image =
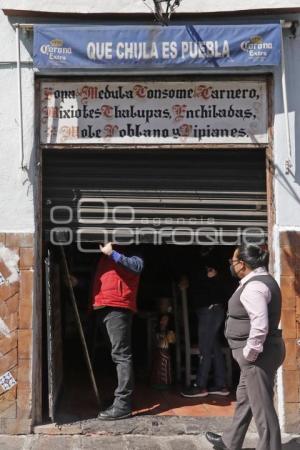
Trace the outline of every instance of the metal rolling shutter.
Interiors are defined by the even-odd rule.
[[[225,243],[231,244],[238,233],[250,227],[249,234],[254,233],[253,226],[266,233],[267,227],[267,212],[265,166],[265,153],[262,149],[254,150],[139,150],[84,150],[45,150],[43,161],[43,186],[44,228],[48,240],[51,229],[70,228],[73,233],[73,239],[88,242],[103,240],[103,229],[110,240],[112,230],[118,229],[117,236],[139,235],[139,242],[153,242],[154,236],[144,228],[153,227],[156,233],[164,227],[163,242],[169,243],[173,242],[169,233],[175,233],[176,239],[190,242],[191,229],[210,244],[214,244],[209,229],[215,228],[221,230]],[[65,224],[61,223],[67,221],[66,206],[71,208],[74,214],[69,223]],[[107,205],[106,217],[103,210],[104,200]],[[54,213],[51,220],[51,208],[56,207]],[[118,224],[113,219],[113,212],[117,216]],[[53,224],[53,217],[59,223]]]

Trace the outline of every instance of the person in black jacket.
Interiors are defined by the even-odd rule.
[[[202,279],[191,280],[192,296],[198,296],[198,305],[196,310],[198,322],[198,341],[200,356],[199,367],[195,384],[181,392],[181,395],[185,397],[204,397],[211,394],[226,396],[230,394],[226,386],[226,371],[224,358],[219,337],[220,330],[224,323],[226,304],[228,297],[226,290],[226,282],[220,274],[217,267],[214,263],[210,263],[206,268],[206,276]],[[214,386],[210,388],[208,386],[208,377],[213,364]],[[190,284],[185,280],[181,280],[181,287],[186,287]]]

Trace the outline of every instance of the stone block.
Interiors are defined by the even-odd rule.
[[[288,339],[292,339],[297,337],[296,322],[296,310],[294,309],[283,309],[281,315],[281,321],[283,333],[284,338]]]
[[[4,336],[0,334],[0,357],[4,355],[12,350],[17,348],[17,331],[15,331],[11,333],[9,337]]]
[[[280,245],[281,247],[285,246],[296,247],[300,245],[300,233],[296,231],[285,231],[280,233]]]
[[[15,283],[7,284],[2,284],[0,287],[0,301],[4,300],[4,301],[8,299],[13,296],[19,292],[19,282],[13,282]]]
[[[286,421],[285,432],[290,433],[295,433],[299,434],[300,432],[300,407],[299,403],[286,403],[285,406],[285,411]]]
[[[286,246],[282,248],[281,249],[281,255],[280,259],[281,271],[281,275],[286,276],[294,276],[295,274],[295,259],[296,261],[295,255],[292,248],[290,246]]]
[[[18,312],[16,312],[11,314],[10,314],[5,317],[4,321],[11,333],[16,330],[17,330],[18,326]]]
[[[31,385],[32,361],[31,359],[19,359],[18,364],[17,370],[17,374],[18,386],[22,389],[30,389]]]
[[[0,375],[10,370],[17,365],[17,359],[18,355],[16,347],[15,349],[13,349],[4,355],[0,357]]]
[[[19,359],[30,359],[32,356],[32,330],[18,330],[18,355]]]
[[[297,343],[296,339],[287,339],[285,340],[286,350],[286,357],[284,363],[284,369],[289,370],[297,370]]]
[[[299,370],[283,370],[284,389],[284,393],[285,401],[291,403],[300,401],[299,395],[300,379],[300,375]]]
[[[19,294],[17,293],[11,297],[7,300],[5,302],[7,309],[7,310],[9,314],[16,313],[18,312],[19,300]]]
[[[22,449],[24,448],[25,440],[27,440],[28,439],[24,436],[10,436],[8,437],[4,436],[0,436],[0,448],[4,450],[11,450]]]
[[[16,434],[14,435],[21,434],[29,434],[31,431],[31,427],[32,423],[31,419],[18,419],[0,418],[0,434]]]
[[[74,450],[74,445],[73,447],[74,440],[73,436],[39,436],[39,439],[32,444],[31,449],[32,450],[39,450],[43,449],[52,450]],[[101,447],[96,447],[99,448]]]
[[[34,265],[34,255],[33,248],[29,247],[23,247],[25,248],[20,248],[20,268],[21,270],[28,269],[32,269]]]
[[[9,247],[33,247],[33,234],[31,233],[7,233],[6,236],[6,246]]]
[[[17,407],[17,416],[18,418],[22,418],[29,419],[31,415],[32,401],[32,393],[30,388],[22,388],[18,385]]]
[[[33,291],[33,270],[21,270],[20,290],[19,313],[19,329],[28,329],[32,327],[32,313]]]

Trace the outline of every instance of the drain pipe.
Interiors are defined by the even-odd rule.
[[[281,64],[282,86],[282,90],[284,111],[287,143],[288,151],[288,158],[285,162],[285,173],[286,175],[290,174],[293,166],[292,161],[292,149],[290,129],[289,116],[287,93],[286,72],[284,42],[283,29],[288,27],[291,31],[291,38],[296,38],[296,29],[298,25],[298,22],[291,22],[287,27],[285,21],[281,21],[282,30],[281,31]],[[277,382],[278,416],[281,429],[286,430],[285,398],[283,374],[283,369],[281,365],[277,372]],[[280,285],[280,275],[281,271],[280,260],[280,252],[279,239],[280,231],[279,226],[275,224],[273,232],[274,233],[273,240],[275,244],[274,248],[275,264],[274,271],[276,280]],[[282,325],[280,321],[280,326],[282,329]]]
[[[23,122],[23,118],[22,95],[22,90],[21,67],[20,44],[20,25],[15,23],[16,33],[16,39],[17,61],[17,66],[18,88],[18,93],[19,115],[19,134],[20,156],[20,166],[21,170],[25,170],[28,168],[24,164],[24,145]]]
[[[283,100],[284,112],[285,122],[286,134],[288,153],[288,158],[285,162],[285,174],[287,175],[290,173],[293,166],[292,159],[292,149],[290,129],[289,116],[288,103],[287,94],[286,73],[285,52],[284,47],[284,43],[283,28],[287,28],[285,25],[284,21],[281,21],[281,60],[282,90]]]
[[[281,365],[277,372],[276,386],[277,400],[277,405],[278,417],[281,430],[286,431],[286,425],[285,402],[284,382],[283,377],[283,369]],[[281,265],[280,245],[280,230],[279,226],[275,223],[273,230],[273,243],[274,261],[274,265],[273,269],[274,273],[274,277],[280,286]],[[279,327],[282,329],[282,324],[280,321]]]

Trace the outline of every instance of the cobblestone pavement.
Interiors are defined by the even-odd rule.
[[[94,434],[88,435],[36,435],[18,436],[8,436],[0,435],[0,449],[3,450],[95,450],[192,450],[211,450],[212,448],[207,442],[203,435],[163,436],[128,435],[110,436],[103,436]],[[289,436],[283,436],[283,450],[300,450],[300,436]],[[257,437],[254,433],[248,435],[244,448],[246,450],[254,450]]]

